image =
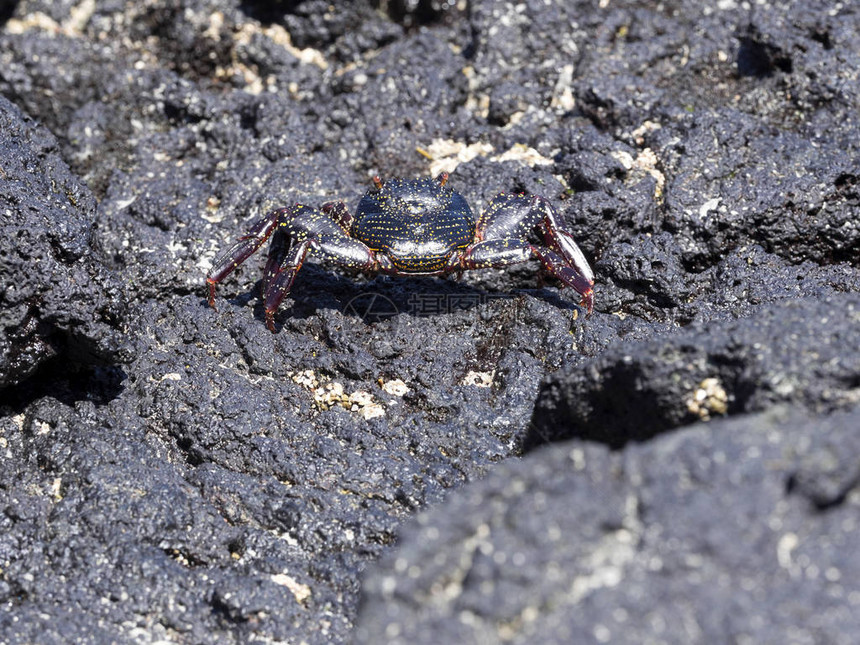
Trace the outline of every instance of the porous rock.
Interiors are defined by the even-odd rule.
[[[554,444],[502,465],[487,477],[452,494],[445,503],[404,526],[399,546],[366,572],[355,643],[571,643],[714,642],[726,639],[761,643],[794,642],[853,643],[857,629],[858,563],[852,548],[859,504],[860,408],[855,407],[822,418],[796,408],[777,407],[763,413],[698,424],[617,453],[597,443],[578,441]]]
[[[104,268],[91,248],[96,201],[85,185],[73,175],[58,153],[58,143],[49,132],[36,124],[5,98],[0,97],[0,274],[4,283],[0,299],[0,389],[21,382],[31,375],[47,360],[57,357],[79,364],[105,364],[118,360],[123,348],[122,330],[125,311],[119,284]]]
[[[528,450],[544,442],[576,437],[598,441],[617,448],[629,441],[641,441],[704,417],[740,414],[763,410],[783,402],[798,402],[817,412],[829,412],[858,402],[860,377],[860,298],[855,294],[835,294],[825,299],[802,299],[761,307],[754,317],[726,322],[697,323],[671,337],[618,345],[591,361],[554,372],[542,386],[524,447]]]
[[[844,313],[822,320],[822,311],[858,292],[857,219],[857,15],[846,2],[644,4],[640,2],[530,2],[153,0],[96,2],[21,0],[0,10],[0,92],[25,113],[10,117],[11,132],[52,133],[46,156],[35,152],[26,171],[0,164],[35,187],[22,204],[44,199],[67,215],[56,227],[27,224],[27,230],[70,234],[45,239],[69,281],[18,263],[11,282],[35,286],[57,312],[54,338],[67,337],[65,360],[45,361],[4,390],[0,406],[0,522],[0,640],[11,642],[350,642],[361,593],[360,571],[397,546],[399,525],[427,505],[444,505],[452,490],[486,476],[519,452],[540,416],[534,410],[543,383],[575,383],[591,402],[602,382],[592,370],[632,349],[673,347],[673,337],[732,359],[725,334],[764,344],[762,364],[741,344],[738,355],[749,369],[811,370],[822,378],[796,378],[796,389],[755,387],[750,399],[706,370],[682,393],[661,366],[651,364],[641,400],[658,409],[660,423],[616,454],[589,445],[597,464],[614,465],[685,424],[789,402],[830,418],[850,403],[856,377],[810,361],[814,337],[832,359],[837,331],[847,348],[856,345]],[[308,258],[269,333],[259,299],[260,252],[218,286],[215,311],[207,306],[205,276],[216,254],[269,210],[298,202],[316,206],[339,199],[353,209],[374,176],[424,175],[451,167],[450,185],[466,197],[476,215],[499,191],[541,193],[555,206],[597,271],[595,314],[585,319],[573,295],[540,278],[537,264],[464,274],[461,280],[356,276]],[[794,477],[791,489],[827,501],[848,490],[838,469],[825,479]],[[74,294],[111,294],[118,283],[130,308],[121,327],[100,300]],[[628,423],[624,405],[615,405],[587,428],[594,434]],[[572,553],[595,553],[605,534],[570,531]],[[560,457],[552,470],[538,467],[530,486],[565,480],[569,462]],[[691,534],[708,534],[714,517],[699,509],[684,518]],[[755,594],[744,596],[745,615],[782,616]],[[669,495],[649,497],[650,512],[668,516],[677,506]],[[507,585],[505,607],[523,607],[526,587]],[[748,571],[770,571],[769,551],[745,558]],[[839,615],[824,612],[820,633],[839,634]],[[128,352],[111,354],[110,330],[121,329]],[[770,338],[784,329],[812,334],[806,342]],[[611,598],[613,612],[635,610],[635,599]],[[725,621],[706,632],[712,641],[729,640]],[[826,514],[805,516],[812,532],[824,530]],[[72,187],[77,210],[49,182]],[[663,575],[681,586],[686,569]],[[795,363],[786,353],[793,343],[803,351]],[[528,523],[527,508],[507,511]],[[798,321],[801,310],[820,324]]]

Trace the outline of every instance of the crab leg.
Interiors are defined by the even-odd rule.
[[[476,243],[467,248],[462,257],[461,264],[463,269],[498,268],[528,261],[533,255],[531,245],[515,238],[499,238]]]
[[[290,291],[296,276],[303,263],[310,244],[307,240],[291,244],[288,235],[279,229],[273,239],[264,273],[262,286],[267,327],[274,332],[274,315],[282,301]]]
[[[308,252],[312,251],[323,258],[349,268],[361,270],[379,270],[381,264],[371,249],[361,242],[349,236],[348,228],[352,218],[344,203],[327,203],[321,210],[300,204],[274,211],[255,223],[246,234],[219,256],[207,276],[209,288],[209,304],[214,307],[215,286],[255,252],[267,239],[272,238],[262,281],[262,292],[268,329],[274,331],[274,316],[280,304],[289,293]]]
[[[209,288],[208,304],[215,309],[215,286],[225,278],[265,243],[274,230],[279,219],[289,209],[279,209],[271,212],[259,220],[241,237],[225,251],[217,257],[207,275],[207,283]]]
[[[581,304],[591,313],[593,309],[593,289],[594,275],[584,255],[550,203],[544,197],[502,193],[496,196],[485,209],[478,221],[476,233],[477,242],[466,250],[461,259],[462,268],[499,267],[524,261],[536,256],[547,270],[566,286],[570,286],[582,296]],[[536,229],[543,233],[546,246],[532,245],[527,240],[530,232]]]
[[[593,306],[593,280],[585,275],[576,268],[571,266],[566,259],[550,249],[538,246],[531,246],[532,250],[547,270],[565,285],[573,288],[582,296],[581,305],[585,307],[588,314],[592,314]]]
[[[534,211],[532,200],[523,195],[507,193],[500,193],[489,203],[479,217],[476,227],[476,237],[477,241],[504,238],[525,238],[530,230],[536,226],[539,218]]]
[[[584,255],[574,240],[573,236],[567,231],[551,204],[544,197],[534,196],[535,205],[542,207],[544,212],[543,227],[545,231],[545,239],[549,247],[557,252],[588,282],[593,285],[594,275]]]
[[[573,288],[582,295],[582,305],[586,307],[587,313],[591,315],[593,308],[593,296],[594,274],[588,262],[572,236],[566,229],[552,205],[542,196],[534,196],[534,206],[543,210],[543,220],[540,227],[544,230],[545,242],[549,248],[533,247],[534,251],[540,259],[545,268],[565,284]]]
[[[353,216],[344,202],[326,202],[319,209],[336,222],[348,233],[353,220]]]

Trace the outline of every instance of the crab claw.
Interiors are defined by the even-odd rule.
[[[249,257],[263,244],[267,241],[277,226],[279,218],[287,209],[279,209],[271,212],[259,220],[241,237],[217,257],[207,275],[208,295],[208,305],[215,309],[215,299],[216,285],[224,279]]]
[[[590,315],[593,310],[593,296],[594,274],[587,260],[570,232],[566,230],[552,205],[543,197],[533,196],[534,208],[542,208],[544,212],[543,225],[548,248],[534,248],[548,270],[561,280],[564,284],[573,288],[582,296],[581,304]]]
[[[577,246],[576,250],[582,258],[582,262],[572,262],[549,248],[537,246],[531,246],[532,250],[540,260],[547,271],[561,281],[563,285],[571,287],[582,296],[581,306],[585,307],[589,316],[593,310],[593,275],[589,266],[582,255]]]
[[[587,315],[591,315],[593,311],[593,289],[588,287],[582,295],[581,306],[584,306],[586,309]]]

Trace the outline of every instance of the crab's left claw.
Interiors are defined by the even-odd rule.
[[[532,250],[540,260],[544,267],[548,271],[565,285],[573,288],[582,296],[581,305],[586,308],[588,316],[593,312],[593,291],[594,281],[591,269],[578,247],[574,246],[579,257],[574,261],[564,257],[549,248],[537,246],[532,246]]]
[[[566,285],[575,289],[582,297],[581,303],[586,309],[588,314],[592,313],[593,301],[594,274],[587,260],[571,234],[565,227],[552,205],[544,197],[537,196],[533,198],[536,207],[542,208],[544,213],[542,227],[544,231],[547,248],[533,247],[534,251],[548,270]]]

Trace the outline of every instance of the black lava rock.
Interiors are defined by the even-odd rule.
[[[379,0],[160,0],[100,2],[21,0],[0,7],[0,556],[0,642],[344,643],[359,638],[511,641],[836,642],[852,632],[857,556],[842,544],[856,500],[854,442],[843,429],[856,418],[860,251],[858,231],[860,17],[848,2],[708,3]],[[211,310],[204,278],[216,254],[272,208],[343,200],[353,210],[375,176],[427,176],[444,170],[477,215],[499,191],[541,194],[553,204],[596,271],[595,310],[588,318],[534,260],[515,267],[465,272],[460,280],[353,275],[310,254],[269,333],[258,294],[265,249],[220,283]],[[412,560],[422,547],[403,523],[433,504],[439,540],[426,543],[429,560]],[[381,557],[388,572],[362,580],[361,572]]]
[[[54,358],[75,364],[112,364],[122,356],[125,306],[119,283],[101,265],[91,248],[96,201],[84,184],[74,176],[58,154],[58,144],[49,132],[35,124],[5,98],[0,97],[0,272],[4,283],[0,298],[0,389],[24,381],[48,360]]]
[[[644,441],[659,433],[686,425],[700,418],[760,411],[782,402],[799,402],[821,413],[856,403],[856,389],[860,379],[860,297],[855,294],[838,294],[826,299],[808,299],[783,302],[760,309],[755,317],[724,323],[697,324],[668,338],[620,345],[591,361],[553,373],[541,389],[524,447],[526,451],[544,442],[579,436],[619,448],[629,441]]]
[[[790,407],[700,424],[617,453],[597,444],[578,441],[552,445],[495,469],[485,480],[471,484],[403,528],[398,549],[386,555],[365,574],[355,643],[572,643],[713,642],[736,639],[760,643],[800,641],[851,644],[860,626],[847,598],[860,592],[858,563],[852,549],[860,499],[860,408],[856,406],[821,418]]]

